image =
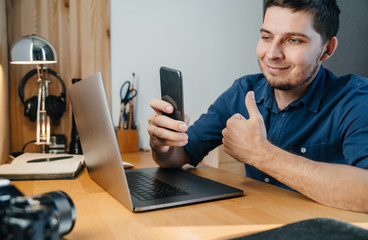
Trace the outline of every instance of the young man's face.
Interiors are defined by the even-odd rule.
[[[321,37],[312,27],[313,20],[312,15],[302,11],[294,12],[291,9],[278,7],[269,7],[266,12],[263,25],[261,29],[261,37],[257,46],[257,54],[260,67],[268,82],[271,87],[282,90],[293,90],[309,84],[314,78],[318,72],[321,63],[320,59],[324,51]]]

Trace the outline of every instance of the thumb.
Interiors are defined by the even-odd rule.
[[[256,103],[255,100],[254,92],[253,91],[249,91],[246,96],[245,100],[245,104],[248,111],[249,117],[250,118],[257,117],[260,113],[259,111]]]

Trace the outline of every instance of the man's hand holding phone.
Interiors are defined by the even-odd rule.
[[[153,99],[150,101],[150,105],[154,112],[148,119],[149,124],[148,131],[150,138],[150,146],[151,144],[153,158],[160,167],[167,168],[179,168],[190,162],[189,157],[183,147],[188,143],[188,136],[186,133],[189,123],[189,117],[184,114],[183,87],[182,75],[181,71],[165,67],[160,67],[161,99]]]
[[[156,112],[150,116],[148,120],[149,123],[148,132],[150,136],[150,144],[153,150],[157,153],[165,153],[169,151],[171,147],[181,147],[187,144],[188,140],[188,136],[185,132],[188,130],[189,119],[187,115],[185,115],[186,122],[172,119],[162,113],[170,114],[174,112],[174,107],[169,103],[163,100],[159,99],[151,99],[150,104],[151,108]]]

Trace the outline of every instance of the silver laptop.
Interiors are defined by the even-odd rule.
[[[243,191],[193,174],[181,169],[164,169],[157,167],[153,168],[135,169],[124,169],[122,160],[110,112],[107,98],[101,74],[97,73],[72,85],[68,88],[74,116],[81,142],[87,168],[91,178],[120,202],[131,211],[138,212],[189,204],[244,195]],[[148,185],[143,187],[140,185]]]

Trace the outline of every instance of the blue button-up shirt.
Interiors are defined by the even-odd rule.
[[[195,166],[213,149],[222,143],[222,131],[226,126],[226,122],[234,113],[239,113],[248,119],[248,113],[244,101],[246,93],[251,90],[255,92],[255,97],[258,108],[263,117],[267,132],[268,140],[273,144],[292,153],[305,157],[311,160],[328,163],[345,164],[368,169],[368,79],[363,78],[356,75],[348,75],[340,77],[336,77],[329,71],[321,67],[320,71],[303,96],[290,104],[286,108],[279,110],[276,103],[273,91],[269,86],[263,74],[249,75],[239,79],[210,106],[207,113],[202,115],[188,130],[189,141],[185,149],[191,159],[191,164]],[[255,168],[246,164],[246,175],[251,178],[286,188],[290,188]]]

